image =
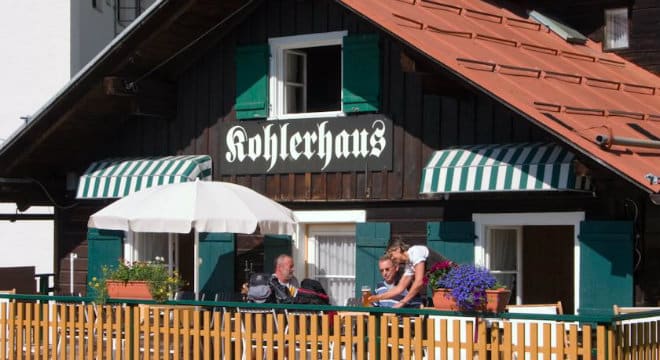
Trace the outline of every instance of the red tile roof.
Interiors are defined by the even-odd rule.
[[[566,143],[649,192],[660,193],[660,184],[653,185],[645,176],[650,173],[660,176],[660,148],[613,145],[609,149],[600,146],[594,138],[599,135],[649,140],[660,136],[660,90],[657,76],[614,54],[602,52],[600,44],[590,40],[584,45],[570,44],[544,26],[531,19],[523,18],[505,9],[477,0],[339,0],[339,2],[370,19],[387,31],[501,101],[509,105],[543,128],[564,139]]]

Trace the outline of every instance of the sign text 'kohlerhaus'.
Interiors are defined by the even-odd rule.
[[[244,121],[223,124],[221,135],[223,143],[219,173],[222,175],[322,172],[390,170],[392,165],[392,124],[390,120],[381,115],[362,115],[346,117],[313,119],[300,119],[284,121]]]

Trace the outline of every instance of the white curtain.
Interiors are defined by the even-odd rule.
[[[346,235],[316,235],[317,242],[316,261],[316,279],[320,281],[330,297],[331,305],[344,305],[347,299],[355,296],[355,240],[354,236]]]
[[[515,289],[517,274],[517,229],[491,229],[489,245],[490,270],[494,273],[498,281],[510,289]]]
[[[134,252],[136,261],[154,261],[158,257],[162,257],[166,263],[169,259],[168,252],[168,233],[135,233],[135,243]]]

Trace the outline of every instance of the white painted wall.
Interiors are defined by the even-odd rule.
[[[70,30],[71,36],[70,55],[71,59],[70,66],[71,75],[73,75],[81,69],[103,49],[115,36],[115,26],[114,5],[115,1],[107,0],[96,0],[97,8],[93,8],[92,4],[92,0],[70,0],[70,9],[71,13],[70,22]],[[63,2],[65,1],[57,0],[57,2]]]
[[[3,141],[25,123],[19,117],[32,115],[64,86],[70,77],[70,1],[23,0],[19,1],[2,0],[3,9],[0,13],[0,42],[2,49],[0,60],[0,136]],[[19,266],[36,266],[36,273],[53,273],[53,221],[0,221],[0,267]],[[14,213],[16,209],[15,204],[0,204],[0,213]],[[27,212],[38,213],[52,213],[52,207],[30,208]]]

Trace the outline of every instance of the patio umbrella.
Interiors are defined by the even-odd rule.
[[[221,232],[251,234],[259,228],[261,234],[293,234],[296,220],[291,210],[264,196],[244,186],[223,182],[195,181],[158,186],[136,192],[113,203],[92,215],[87,225],[94,228],[140,232],[188,233],[193,229],[199,232]]]
[[[244,186],[223,182],[195,181],[158,186],[139,191],[118,200],[92,215],[87,224],[91,228],[140,232],[188,233],[192,230],[195,234],[194,254],[197,260],[199,248],[198,232],[217,232],[251,234],[258,230],[262,234],[280,234],[291,235],[295,232],[296,219],[291,210],[264,196]],[[195,266],[194,285],[197,293],[199,269]]]

